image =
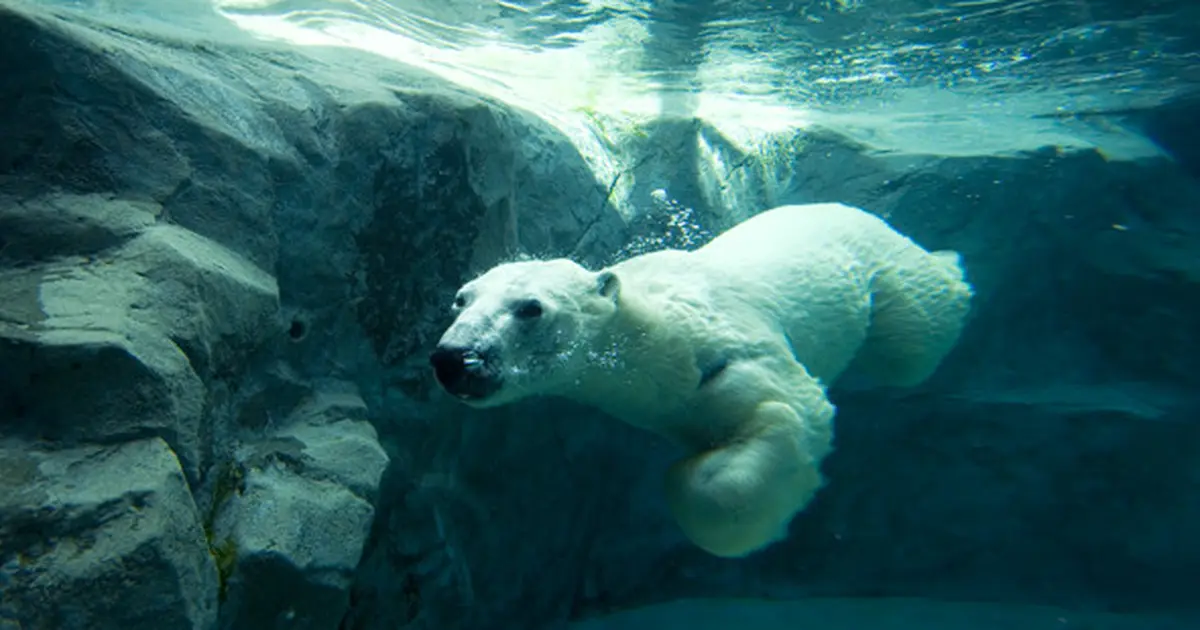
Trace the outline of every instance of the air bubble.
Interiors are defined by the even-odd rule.
[[[636,236],[616,253],[614,262],[665,249],[695,250],[712,239],[712,233],[699,224],[694,218],[694,210],[681,204],[676,200],[670,198],[666,190],[658,188],[649,194],[656,208],[646,218],[642,234]]]

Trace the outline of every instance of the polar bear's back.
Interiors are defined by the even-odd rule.
[[[892,250],[911,245],[911,241],[896,232],[880,218],[866,211],[838,203],[813,204],[780,206],[758,214],[724,232],[700,250],[727,260],[766,258],[777,261],[781,264],[812,264],[814,257],[848,254],[859,259],[858,250],[864,247],[884,247]]]
[[[873,214],[843,204],[812,204],[779,207],[758,215],[730,229],[696,252],[701,258],[721,268],[730,287],[752,287],[768,317],[777,320],[799,360],[826,383],[835,379],[851,362],[883,384],[902,386],[917,384],[929,376],[958,339],[972,295],[956,254],[926,251]]]

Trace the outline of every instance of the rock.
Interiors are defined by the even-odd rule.
[[[213,544],[219,558],[223,558],[222,628],[280,627],[337,628],[347,606],[350,587],[373,521],[380,478],[389,461],[369,423],[353,417],[366,406],[344,391],[325,397],[318,394],[283,423],[285,427],[271,437],[243,445],[235,462],[214,490]]]
[[[290,625],[318,628],[336,628],[348,603],[349,587],[374,515],[373,506],[336,484],[322,484],[269,468],[262,471],[248,472],[244,480],[245,488],[237,501],[227,508],[236,523],[226,539],[217,543],[219,549],[226,544],[237,559],[228,583],[228,595],[222,606],[223,627],[236,628]]]
[[[119,199],[108,195],[77,195],[52,193],[26,200],[9,199],[0,201],[0,261],[23,262],[40,260],[47,256],[59,256],[67,254],[86,256],[120,245],[156,222],[161,209],[156,204]]]
[[[327,425],[319,426],[300,424],[288,428],[280,432],[277,439],[302,445],[302,460],[306,477],[318,481],[329,481],[372,503],[378,498],[380,478],[389,459],[379,444],[376,432],[368,422],[361,420],[341,420]]]
[[[6,30],[18,37],[0,45],[0,72],[9,79],[5,89],[22,96],[6,102],[0,134],[7,139],[0,151],[0,174],[10,195],[34,196],[49,188],[81,194],[120,194],[128,198],[156,201],[170,221],[221,243],[261,268],[272,268],[276,246],[270,226],[272,199],[268,162],[271,119],[263,112],[236,106],[233,90],[221,82],[191,86],[171,62],[195,56],[138,40],[137,20],[126,20],[116,32],[90,21],[83,12],[58,12],[60,7],[17,4],[2,9]],[[237,140],[240,130],[261,139],[250,146]],[[177,98],[159,98],[160,90],[170,85]],[[165,68],[157,73],[145,72],[148,66]]]
[[[43,269],[0,271],[0,292],[6,304],[16,304],[24,313],[15,313],[6,306],[6,319],[13,314],[36,316],[16,323],[0,322],[0,424],[5,435],[70,444],[84,442],[114,443],[154,436],[163,437],[178,452],[190,479],[198,476],[203,387],[183,352],[156,328],[129,316],[130,295],[138,282],[136,275],[76,265],[51,264]],[[43,312],[39,303],[49,305],[50,314]]]
[[[36,449],[9,441],[0,446],[0,624],[26,628],[89,629],[173,628],[207,630],[216,627],[217,574],[180,464],[164,441],[154,438],[108,447],[86,447],[56,451]]]
[[[591,570],[601,571],[606,578],[636,580],[642,590],[653,576],[625,570],[626,552],[654,564],[666,553],[673,556],[681,538],[662,501],[658,465],[674,452],[670,446],[585,408],[550,400],[483,413],[462,411],[456,401],[439,399],[429,421],[412,420],[383,427],[380,437],[398,451],[384,481],[377,523],[354,585],[354,604],[342,625],[349,630],[398,627],[437,628],[553,627],[570,616],[584,577]]]
[[[430,597],[421,617],[461,624],[457,596],[471,589],[466,571],[485,578],[474,624],[505,617],[523,623],[566,616],[572,584],[564,579],[528,610],[517,602],[534,582],[512,583],[506,575],[538,575],[578,539],[566,523],[583,522],[601,504],[585,502],[550,459],[530,469],[526,485],[497,486],[506,522],[447,562],[465,589],[445,598],[428,589],[449,575],[437,566],[447,539],[488,523],[485,511],[464,525],[447,519],[467,516],[423,451],[466,416],[429,402],[432,392],[423,352],[446,320],[444,306],[463,278],[517,252],[575,256],[598,263],[624,240],[625,223],[576,150],[547,123],[406,69],[371,71],[372,57],[326,49],[319,58],[235,38],[180,47],[181,33],[139,20],[97,24],[94,13],[0,8],[0,28],[9,33],[0,62],[13,94],[0,133],[13,141],[0,148],[0,186],[25,206],[51,188],[81,199],[143,200],[156,220],[131,232],[110,229],[69,259],[59,247],[68,236],[46,239],[33,267],[29,240],[4,274],[11,298],[1,319],[20,327],[77,324],[108,331],[145,378],[111,381],[101,368],[88,373],[84,400],[51,404],[50,386],[33,396],[19,435],[32,440],[36,417],[59,417],[61,430],[43,436],[54,441],[131,439],[81,418],[114,417],[104,401],[150,392],[160,403],[139,402],[121,427],[163,435],[198,474],[193,484],[223,579],[221,625],[307,624],[334,628],[348,605],[359,558],[366,553],[387,572],[353,590],[358,596],[418,574]],[[575,505],[539,527],[552,543],[520,546],[519,559],[497,551],[514,547],[508,533],[531,513],[546,477],[558,480],[553,501]],[[554,437],[532,424],[508,437],[507,466],[528,465],[530,449]],[[407,614],[409,599],[355,604],[354,616],[382,625]],[[404,471],[379,488],[385,460],[366,419],[381,422]],[[26,336],[22,359],[50,360],[41,338]],[[367,541],[376,499],[388,507],[378,540]],[[463,448],[480,449],[506,430],[498,425]],[[141,409],[163,409],[153,427],[142,427]],[[165,385],[175,373],[189,384],[175,393]],[[418,552],[389,562],[394,544]],[[408,498],[402,488],[415,481],[429,488]],[[583,435],[568,438],[585,457]],[[41,295],[48,293],[56,306],[47,312]],[[606,490],[623,503],[626,489]],[[338,379],[352,381],[352,387],[330,388]],[[157,362],[139,359],[154,349]],[[65,388],[69,374],[52,382]]]
[[[155,435],[165,438],[179,456],[190,479],[197,480],[202,456],[201,425],[206,393],[202,381],[214,372],[236,372],[267,330],[277,326],[278,299],[274,279],[217,244],[179,227],[154,224],[119,246],[95,252],[88,259],[49,250],[43,263],[0,271],[0,404],[9,434],[68,442],[111,443]],[[128,207],[118,202],[110,217]],[[74,391],[70,398],[53,394],[60,391]],[[84,212],[96,209],[90,200]]]
[[[279,290],[274,277],[226,248],[193,232],[174,226],[165,225],[153,228],[114,254],[114,263],[126,266],[144,281],[146,295],[129,307],[146,313],[145,318],[167,334],[186,353],[193,368],[208,381],[211,377],[239,373],[248,362],[248,355],[268,340],[282,335],[282,324],[279,318]]]
[[[54,248],[74,240],[66,235],[43,239],[39,265],[29,266],[31,241],[4,272],[6,332],[18,347],[4,357],[5,399],[24,414],[4,433],[63,442],[128,440],[143,434],[164,435],[186,464],[226,580],[225,623],[293,613],[319,625],[337,622],[371,516],[371,502],[380,496],[371,435],[362,429],[366,413],[404,425],[404,442],[413,448],[437,434],[426,402],[429,386],[422,347],[440,328],[446,300],[462,277],[520,250],[597,260],[621,241],[625,224],[576,151],[546,123],[404,68],[372,73],[370,56],[324,50],[318,58],[232,36],[181,47],[192,34],[145,19],[112,15],[113,23],[62,8],[21,5],[0,8],[0,28],[14,37],[1,45],[0,68],[13,95],[0,123],[0,186],[27,217],[29,202],[54,189],[78,199],[136,200],[152,210],[155,222],[129,232],[111,228],[73,258]],[[283,562],[263,549],[265,531],[280,524],[251,501],[219,500],[226,471],[239,467],[248,448],[288,456],[298,440],[316,455],[300,455],[303,474],[269,467],[241,478],[254,500],[276,501],[275,518],[298,519],[312,526],[290,539]],[[87,349],[73,325],[98,336],[133,367],[119,373],[108,364],[80,362],[88,381],[79,400],[53,400],[53,388],[72,387],[70,365],[47,350],[45,327],[71,329],[66,346]],[[355,380],[367,400],[327,426],[314,423],[339,407],[292,409],[327,378]],[[25,388],[27,367],[53,360],[53,377],[41,391]],[[271,576],[298,580],[270,600]],[[554,551],[533,549],[528,568],[544,565]],[[117,400],[133,401],[128,416],[115,416]],[[331,605],[317,611],[305,602],[308,596]]]
[[[1166,103],[1161,107],[1140,112],[1133,113],[1132,125],[1143,131],[1148,137],[1167,151],[1179,162],[1183,169],[1194,177],[1200,178],[1200,135],[1189,121],[1197,106],[1200,106],[1200,99],[1194,95]]]

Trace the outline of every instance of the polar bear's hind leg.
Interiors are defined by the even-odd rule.
[[[871,321],[866,340],[853,365],[870,375],[882,385],[905,387],[917,385],[929,377],[959,339],[974,291],[966,281],[963,267],[957,253],[949,251],[926,252],[915,244],[903,248],[880,270],[873,283]]]

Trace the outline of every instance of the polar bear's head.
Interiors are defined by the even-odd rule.
[[[475,407],[493,407],[538,394],[549,394],[573,382],[590,361],[597,337],[616,311],[619,282],[611,271],[592,272],[567,259],[502,263],[460,288],[451,307],[456,317],[429,358],[438,382],[448,393]]]

